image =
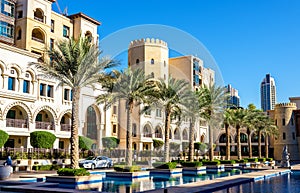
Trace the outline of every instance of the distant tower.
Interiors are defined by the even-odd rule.
[[[228,108],[233,107],[239,107],[240,105],[240,98],[238,94],[238,90],[237,90],[233,88],[232,87],[229,83],[227,86],[225,86],[226,91],[224,92],[228,93],[227,106]]]
[[[147,76],[148,75],[152,74],[155,78],[161,78],[165,80],[168,80],[169,70],[169,63],[168,65],[169,57],[169,51],[167,45],[167,43],[161,40],[157,39],[152,39],[149,38],[145,39],[135,40],[130,43],[128,51],[128,66],[132,68],[142,68]]]
[[[276,101],[276,87],[274,78],[269,75],[271,74],[267,74],[266,76],[261,83],[260,91],[261,93],[261,108],[264,110],[262,111],[272,110],[274,109]]]

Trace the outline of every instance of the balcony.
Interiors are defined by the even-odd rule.
[[[150,133],[151,134],[144,133],[143,136],[144,137],[152,138],[152,134]]]
[[[71,131],[71,125],[69,124],[61,124],[61,131]]]
[[[34,19],[43,23],[44,21],[44,19],[36,16],[34,16]]]
[[[49,122],[42,122],[36,121],[36,129],[49,130],[54,130],[53,123]]]
[[[40,39],[36,37],[32,37],[32,40],[42,43],[44,43],[44,40],[42,39]]]
[[[27,120],[21,119],[13,119],[7,118],[6,121],[6,127],[10,127],[23,128],[28,128]]]

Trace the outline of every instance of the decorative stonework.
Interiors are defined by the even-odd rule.
[[[72,114],[72,110],[71,109],[67,109],[67,110],[62,111],[59,116],[58,119],[59,122],[65,114]]]
[[[47,106],[38,107],[40,108],[36,109],[33,115],[33,117],[36,117],[39,112],[43,110],[47,110],[48,111],[52,114],[54,121],[54,122],[56,126],[58,122],[58,118],[56,113],[51,107],[46,105]]]
[[[296,107],[296,103],[279,103],[274,106],[276,107]]]
[[[149,45],[157,45],[165,47],[167,47],[167,43],[162,40],[151,38],[152,39],[148,38],[145,38],[147,39],[142,39],[131,41],[129,46],[130,48],[135,47],[141,46],[146,44]]]
[[[15,106],[19,106],[23,108],[26,112],[28,117],[28,121],[31,122],[32,122],[32,113],[29,107],[24,103],[20,101],[16,101],[16,102],[11,103],[8,105],[6,107],[3,112],[2,117],[3,120],[6,116],[8,112],[11,108]]]

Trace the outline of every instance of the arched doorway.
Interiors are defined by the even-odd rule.
[[[87,110],[87,120],[86,124],[87,128],[85,129],[87,129],[87,133],[86,133],[88,138],[92,139],[97,140],[98,133],[97,132],[97,118],[95,109],[91,106],[89,106]]]

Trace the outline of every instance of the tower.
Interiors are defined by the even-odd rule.
[[[262,111],[272,110],[274,109],[276,101],[276,87],[274,78],[269,74],[268,73],[261,83],[260,91],[261,95],[261,108],[264,110]]]
[[[128,66],[134,69],[135,68],[142,68],[144,71],[146,76],[151,74],[156,78],[161,78],[165,80],[168,80],[169,68],[168,59],[169,61],[169,51],[167,45],[167,43],[163,41],[158,39],[154,39],[147,38],[145,39],[135,40],[131,42],[130,43],[128,51]]]

